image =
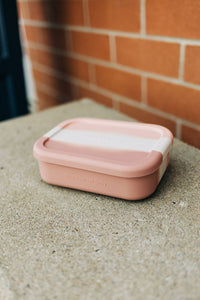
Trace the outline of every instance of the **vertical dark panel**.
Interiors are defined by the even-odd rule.
[[[22,53],[20,44],[17,11],[16,0],[0,0],[0,120],[8,119],[9,118],[14,117],[28,113],[27,102],[25,90],[24,77],[22,63]]]

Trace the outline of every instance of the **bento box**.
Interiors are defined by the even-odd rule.
[[[167,167],[169,160],[169,152],[173,142],[173,136],[171,132],[164,127],[157,125],[111,120],[88,118],[75,118],[63,122],[48,132],[35,143],[34,148],[34,155],[38,161],[41,176],[44,181],[51,184],[72,188],[129,200],[136,200],[146,198],[154,192],[160,181]]]

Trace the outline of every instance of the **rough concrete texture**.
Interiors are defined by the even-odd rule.
[[[10,121],[0,123],[0,288],[0,299],[139,299],[200,299],[200,151],[175,139],[169,167],[156,192],[149,198],[143,201],[131,202],[95,194],[48,185],[41,180],[37,163],[32,154],[33,143],[42,135],[60,122],[69,118],[86,116],[124,120],[132,119],[87,100],[83,100]]]

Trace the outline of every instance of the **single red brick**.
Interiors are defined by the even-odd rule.
[[[163,1],[157,0],[146,0],[146,30],[148,34],[169,36],[187,38],[200,38],[200,32],[199,28],[200,26],[200,6],[198,0],[183,0],[185,1],[179,0],[174,1],[168,0]]]
[[[33,1],[29,1],[27,2],[29,10],[29,17],[31,20],[38,21],[50,22],[52,19],[52,11],[53,11],[52,7],[52,3],[51,1],[41,0],[35,0]]]
[[[171,130],[174,135],[176,134],[176,123],[173,121],[163,117],[159,115],[148,111],[143,109],[134,107],[125,103],[121,102],[119,107],[120,111],[121,112],[139,121],[147,123],[156,124],[167,127],[167,128]]]
[[[88,56],[105,60],[109,60],[110,59],[109,46],[109,39],[107,35],[83,32],[72,31],[72,37],[73,51],[82,55]]]
[[[73,25],[77,25],[79,26],[84,25],[83,6],[82,0],[55,0],[57,1],[52,1],[51,5],[53,9],[53,18],[54,22],[60,24]]]
[[[37,62],[37,57],[38,57],[37,53],[37,49],[36,49],[29,47],[28,49],[28,53],[32,62],[35,62],[33,61]]]
[[[96,75],[96,79],[97,85],[108,90],[110,90],[114,92],[129,98],[139,101],[141,100],[141,78],[140,76],[129,73],[111,68],[110,68],[97,65],[95,67]]]
[[[181,139],[185,142],[196,147],[200,149],[200,130],[196,129],[193,128],[186,125],[182,125],[181,135]]]
[[[25,31],[27,39],[29,42],[38,43],[40,42],[40,28],[36,26],[25,25]]]
[[[151,72],[162,74],[167,76],[178,77],[179,65],[179,59],[180,47],[178,44],[147,40],[122,37],[116,37],[117,61],[121,64],[146,71]]]
[[[200,119],[199,115],[200,107],[200,91],[190,88],[182,86],[175,84],[164,82],[152,79],[148,79],[147,84],[148,82],[147,90],[148,104],[161,110],[167,112],[184,119],[190,121],[194,123],[200,124]]]
[[[55,48],[63,50],[66,50],[67,46],[66,40],[67,36],[66,38],[67,32],[63,29],[54,28],[50,27],[40,27],[40,43],[46,46]]]
[[[122,0],[124,1],[118,0],[89,0],[89,8],[90,22],[92,27],[109,29],[114,30],[126,31],[131,32],[139,32],[140,28],[140,0]]]
[[[200,84],[200,46],[191,46],[187,45],[185,51],[185,61],[184,80],[190,82],[192,82],[196,84]]]

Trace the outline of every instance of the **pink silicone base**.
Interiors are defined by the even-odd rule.
[[[108,195],[113,197],[122,198],[128,200],[137,200],[146,198],[154,192],[159,182],[159,170],[158,170],[151,174],[146,176],[133,178],[125,178],[84,170],[43,162],[39,161],[40,172],[42,179],[48,183],[61,186],[82,190],[100,194]]]

